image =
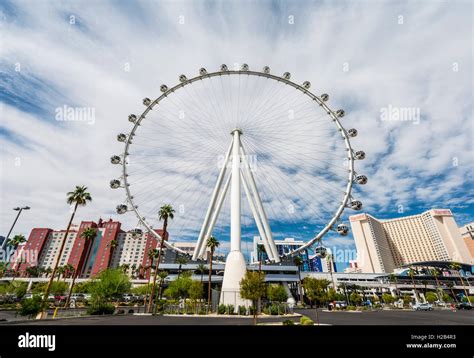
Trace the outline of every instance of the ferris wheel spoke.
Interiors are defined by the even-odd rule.
[[[268,218],[274,238],[293,236],[313,244],[312,238],[324,235],[329,226],[339,219],[351,196],[354,174],[354,155],[349,139],[358,133],[347,133],[339,119],[345,114],[341,111],[332,111],[326,103],[327,95],[316,96],[309,92],[310,83],[306,82],[300,85],[290,81],[287,72],[281,77],[270,75],[267,67],[261,72],[249,71],[245,64],[240,71],[223,69],[219,72],[208,73],[202,68],[199,76],[191,79],[180,77],[181,85],[170,88],[162,87],[163,95],[156,101],[143,101],[151,106],[139,116],[128,118],[135,124],[128,137],[122,133],[117,139],[126,145],[122,157],[115,156],[111,158],[113,164],[124,162],[121,179],[111,181],[111,187],[116,188],[121,185],[126,188],[127,202],[134,206],[140,223],[150,230],[150,223],[158,222],[157,213],[164,202],[180,208],[169,230],[173,239],[196,240],[199,233],[219,170],[220,160],[231,140],[241,146],[242,154],[233,154],[232,164],[234,176],[236,160],[254,160],[256,185]],[[238,240],[251,241],[253,235],[263,235],[251,206],[254,195],[248,189],[241,196],[239,225],[242,230]],[[214,218],[213,233],[222,237],[231,236],[230,213],[236,210],[236,201],[229,194],[218,201],[223,205],[218,216]],[[118,205],[117,212],[129,211],[125,205]]]

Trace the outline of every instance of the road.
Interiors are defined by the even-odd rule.
[[[459,311],[455,312],[447,311],[395,311],[334,312],[326,312],[318,309],[319,323],[327,325],[439,325],[474,325],[474,311]],[[29,321],[15,324],[37,325],[158,325],[253,325],[252,318],[232,317],[205,317],[199,316],[195,317],[183,316],[146,316],[124,315],[116,315],[114,316],[100,316],[77,318],[60,319],[44,321]],[[296,312],[310,317],[313,321],[317,322],[315,309],[303,309]],[[260,318],[258,323],[276,323],[288,319],[277,317]],[[4,326],[15,322],[0,322]],[[298,321],[300,317],[294,317],[290,320]]]
[[[448,310],[420,311],[400,310],[384,310],[355,312],[345,311],[329,312],[318,310],[319,320],[321,324],[342,325],[435,325],[474,325],[474,310],[469,311],[459,310],[455,312]],[[314,309],[303,309],[296,312],[310,317],[313,321],[317,322],[316,313]]]

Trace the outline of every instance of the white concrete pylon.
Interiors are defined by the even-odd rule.
[[[209,221],[213,212],[215,205],[226,171],[233,145],[233,141],[232,140],[225,155],[221,170],[218,177],[215,187],[211,196],[211,200],[205,216],[205,217],[198,239],[194,253],[192,259],[197,260],[201,256],[201,252],[205,252],[206,242],[203,240],[209,226]]]
[[[242,156],[243,164],[243,170],[247,176],[249,180],[248,181],[253,195],[254,195],[257,211],[260,217],[265,230],[265,237],[269,245],[271,250],[267,254],[271,260],[277,263],[281,261],[275,244],[273,240],[272,233],[263,205],[261,201],[251,169],[247,159],[247,155],[242,145],[240,148]]]
[[[258,192],[255,181],[240,138],[242,134],[241,129],[235,129],[231,132],[232,140],[224,159],[223,166],[219,174],[217,182],[212,194],[211,199],[198,239],[197,245],[193,255],[194,260],[204,256],[206,249],[206,243],[211,235],[230,186],[230,251],[226,259],[221,295],[221,303],[234,305],[235,309],[242,305],[248,306],[249,302],[240,297],[240,282],[246,273],[246,262],[241,250],[241,202],[242,198],[241,187],[243,187],[268,257],[271,261],[280,262],[279,255],[272,237],[271,229]],[[224,184],[223,183],[227,168],[231,162],[231,170]]]

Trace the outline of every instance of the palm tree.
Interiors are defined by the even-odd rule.
[[[40,268],[36,266],[30,266],[32,267],[27,267],[26,270],[25,270],[29,278],[30,277],[38,277],[40,270]]]
[[[201,277],[200,281],[202,284],[203,280],[203,277],[204,273],[206,270],[206,265],[202,263],[200,263],[197,268],[197,272],[200,273]]]
[[[220,244],[218,240],[213,236],[210,236],[206,244],[206,246],[210,249],[209,262],[209,268],[208,289],[208,306],[211,307],[212,300],[211,293],[211,286],[212,268],[213,258],[215,250]]]
[[[457,275],[460,279],[466,297],[469,303],[471,303],[469,295],[466,289],[464,281],[460,273],[460,271],[462,267],[459,263],[454,263],[454,262],[449,265],[450,269],[456,271]]]
[[[149,292],[150,280],[151,280],[153,264],[156,258],[158,258],[159,253],[158,249],[150,249],[148,252],[147,256],[150,261],[150,265],[146,268],[149,269],[148,282],[147,280],[146,294],[144,298],[144,304],[145,310],[147,305],[147,300]]]
[[[450,290],[456,303],[458,303],[457,297],[453,290],[454,284],[453,282],[449,282],[448,281],[447,286]]]
[[[127,274],[130,268],[130,265],[128,264],[122,264],[120,267],[120,268],[122,271],[122,272],[126,274],[126,272]]]
[[[19,245],[27,241],[24,235],[20,234],[18,234],[8,241],[7,245],[11,247],[16,251],[17,250]],[[14,270],[13,280],[15,278],[18,272],[21,260],[18,260],[18,257],[16,257],[17,264]]]
[[[43,270],[46,275],[50,275],[52,272],[52,268],[50,267],[45,268],[47,269],[43,269]]]
[[[80,235],[80,238],[84,239],[84,246],[88,246],[91,241],[97,236],[97,231],[96,229],[91,227],[86,227]],[[67,308],[69,304],[70,299],[75,283],[75,281],[79,273],[79,263],[78,261],[78,265],[75,269],[71,264],[74,273],[73,278],[68,294],[65,304],[65,308]]]
[[[167,271],[161,271],[158,273],[159,279],[160,277],[159,286],[159,291],[158,298],[161,299],[162,297],[162,292],[163,284],[165,280],[168,276],[169,275]]]
[[[293,261],[296,266],[297,266],[298,272],[298,281],[297,285],[298,299],[301,303],[303,300],[302,301],[301,284],[301,266],[303,265],[303,261],[301,257],[299,256],[294,256]]]
[[[138,279],[142,279],[143,277],[144,270],[144,266],[141,264],[140,263],[136,269],[136,275]]]
[[[188,259],[183,255],[177,255],[176,259],[176,263],[180,264],[179,265],[178,272],[178,278],[180,278],[181,273],[182,269],[182,265],[187,263],[188,261]]]
[[[398,283],[396,274],[391,273],[389,276],[389,281],[394,283],[395,287],[396,294],[397,298],[399,296]]]
[[[71,264],[67,264],[65,267],[65,277],[69,277],[68,278],[72,275],[74,275],[75,271],[75,267],[72,265]]]
[[[61,276],[65,274],[66,270],[66,266],[59,266],[56,271],[58,281],[60,280]]]
[[[175,211],[170,204],[164,204],[160,209],[158,214],[160,220],[163,220],[163,226],[160,245],[159,246],[159,252],[156,265],[155,274],[153,280],[150,302],[149,303],[148,312],[151,313],[155,291],[156,285],[156,280],[157,276],[163,248],[165,239],[166,241],[168,235],[167,231],[168,219],[173,219]]]
[[[415,301],[418,302],[417,290],[416,285],[414,279],[415,274],[415,270],[412,268],[411,267],[408,271],[408,274],[412,281],[413,287],[414,287],[414,291]]]
[[[439,271],[436,269],[432,269],[430,272],[433,277],[435,278],[436,286],[436,290],[439,301],[443,301],[443,295],[440,295],[440,286],[438,278],[439,274]]]
[[[10,238],[7,245],[15,249],[16,250],[20,244],[21,244],[27,241],[24,235],[20,234],[17,235],[15,235],[11,240]]]
[[[92,197],[87,191],[87,187],[83,186],[76,186],[75,190],[67,193],[67,202],[70,206],[74,204],[74,208],[69,221],[64,238],[62,241],[57,258],[52,271],[50,279],[46,288],[44,296],[44,300],[47,302],[49,294],[50,289],[56,273],[57,268],[62,256],[65,245],[67,241],[69,232],[75,215],[77,210],[78,206],[85,206],[88,201],[92,201]]]
[[[427,287],[428,283],[428,281],[426,280],[422,280],[421,282],[424,286],[424,292],[423,294],[426,300]]]

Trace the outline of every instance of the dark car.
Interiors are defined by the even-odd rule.
[[[470,310],[473,308],[471,304],[466,302],[462,302],[457,305],[457,309],[461,309]]]

